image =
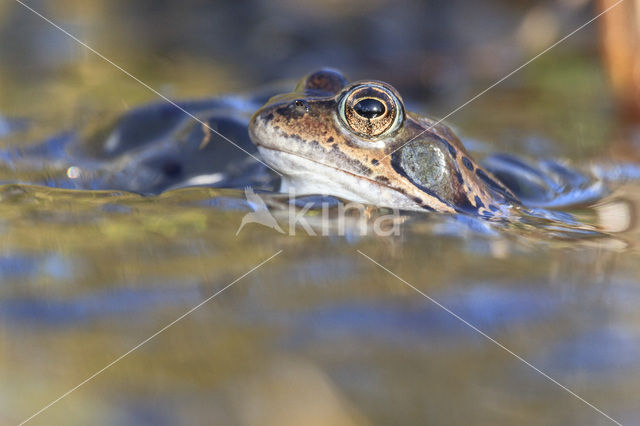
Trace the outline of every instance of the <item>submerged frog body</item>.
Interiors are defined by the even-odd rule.
[[[453,132],[445,125],[406,111],[402,99],[396,90],[388,84],[380,81],[359,81],[350,83],[337,71],[324,69],[314,73],[303,79],[292,93],[275,96],[254,114],[249,125],[249,132],[264,161],[283,175],[281,191],[292,187],[300,194],[318,193],[332,195],[355,201],[396,208],[445,212],[473,212],[488,217],[520,203],[517,197],[502,183],[473,159]]]
[[[243,188],[247,186],[263,186],[273,179],[266,166],[258,161],[256,148],[249,139],[247,128],[250,115],[271,96],[276,92],[271,88],[266,88],[264,92],[258,91],[248,95],[233,95],[194,101],[183,101],[178,103],[179,108],[166,102],[159,102],[134,108],[113,120],[96,121],[92,127],[77,133],[69,132],[54,136],[39,144],[11,147],[0,151],[0,163],[14,172],[0,176],[0,183],[27,183],[74,189],[94,189],[121,190],[148,195],[155,195],[170,189],[191,186],[205,186],[231,188]]]

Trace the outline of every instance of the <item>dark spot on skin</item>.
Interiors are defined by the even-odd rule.
[[[327,141],[329,143],[333,142],[334,140],[334,139],[332,136],[328,138]]]
[[[379,164],[379,161],[376,159],[372,159],[371,161],[371,165],[372,163],[375,167],[376,166]]]
[[[276,114],[289,120],[295,120],[299,119],[306,114],[307,111],[306,108],[301,107],[297,107],[294,102],[290,104],[276,109]]]
[[[457,152],[455,148],[449,143],[445,141],[448,149],[451,155],[455,160],[457,156]]]
[[[490,203],[489,208],[490,210],[494,212],[497,212],[499,209],[495,205],[491,204]]]
[[[357,144],[354,143],[350,138],[346,138],[345,140],[344,138],[344,142],[347,146],[351,147],[358,148]]]
[[[417,203],[418,204],[423,205],[424,201],[419,197],[412,197],[413,201]]]
[[[360,163],[358,163],[359,168],[361,173],[365,175],[365,176],[369,176],[372,174],[372,170],[369,168]]]
[[[333,143],[335,144],[332,144],[332,149],[335,150],[339,151],[339,148],[337,143]]]
[[[476,207],[478,208],[482,208],[485,207],[484,204],[479,197],[480,196],[475,196]]]
[[[274,117],[273,113],[269,113],[266,117],[265,119],[268,121],[271,121]]]
[[[353,168],[357,170],[357,174],[358,173],[364,176],[371,176],[373,172],[370,168],[366,166],[362,163],[356,160],[350,158],[345,155],[338,150],[342,155],[341,156],[344,160],[348,162]]]
[[[388,178],[384,176],[376,176],[376,178],[375,179],[380,182],[387,184],[390,182]]]
[[[320,145],[318,141],[314,139],[315,140],[312,140],[310,144],[311,144],[311,146],[315,147],[319,147]]]
[[[279,130],[280,128],[280,126],[276,125],[274,126],[274,130]]]
[[[466,157],[462,157],[462,162],[467,169],[471,171],[473,171],[473,165],[470,160]]]
[[[289,134],[289,133],[282,131],[280,134],[280,136],[284,138],[288,138],[293,139],[297,141],[302,141],[301,137],[298,135],[294,133]]]

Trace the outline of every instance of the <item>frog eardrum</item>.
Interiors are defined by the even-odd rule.
[[[378,138],[391,133],[398,128],[403,119],[402,104],[398,98],[390,89],[378,84],[362,84],[354,87],[345,93],[339,105],[340,117],[349,129],[359,135],[368,138]]]

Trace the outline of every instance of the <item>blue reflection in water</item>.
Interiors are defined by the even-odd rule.
[[[308,339],[344,337],[345,335],[362,336],[388,341],[399,339],[403,341],[415,335],[441,337],[445,336],[458,338],[477,333],[445,311],[416,293],[415,300],[410,303],[395,301],[387,303],[353,303],[336,306],[329,306],[303,314],[301,318],[295,321],[300,329],[298,338],[304,341]],[[557,313],[561,308],[560,303],[545,292],[535,292],[523,289],[502,289],[478,286],[461,293],[434,296],[440,303],[472,324],[491,335],[507,328],[547,319]]]
[[[180,288],[161,286],[156,282],[146,288],[122,288],[92,293],[65,299],[36,299],[24,297],[0,300],[0,318],[20,322],[29,321],[62,326],[106,316],[125,313],[132,314],[165,306],[191,305],[201,301],[202,295],[196,283],[188,284],[181,284]]]
[[[26,278],[36,274],[35,271],[38,261],[36,258],[24,255],[19,255],[11,255],[0,257],[0,278],[1,280]]]
[[[7,120],[0,115],[0,137],[4,137],[7,136],[11,133],[11,129],[10,124]]]
[[[69,280],[73,277],[75,266],[73,261],[58,254],[40,255],[35,256],[16,254],[13,254],[0,257],[0,281],[5,282],[11,280],[34,280],[40,277],[48,277],[57,280]]]
[[[573,374],[583,371],[587,371],[591,374],[609,374],[613,370],[632,365],[640,358],[640,337],[637,332],[620,327],[602,327],[594,328],[586,327],[580,334],[567,336],[566,340],[556,340],[556,344],[548,349],[538,362],[564,374]],[[609,377],[610,380],[615,380],[615,377]]]
[[[285,269],[277,271],[273,279],[276,282],[295,284],[297,286],[301,286],[305,285],[314,286],[321,284],[328,284],[333,285],[337,282],[343,282],[350,279],[358,278],[360,274],[363,270],[358,264],[348,257],[341,257],[327,256],[322,258],[318,257],[311,257],[307,258],[302,261],[290,265]]]
[[[7,137],[17,132],[26,130],[28,126],[28,120],[24,119],[9,118],[2,115],[0,115],[0,138]]]
[[[290,323],[295,324],[295,332],[283,341],[284,345],[291,347],[303,347],[316,344],[318,340],[341,340],[360,341],[366,346],[371,343],[391,344],[414,347],[437,344],[440,348],[444,345],[465,345],[485,339],[476,332],[430,301],[416,294],[417,301],[366,302],[327,306],[301,315]],[[461,292],[458,288],[455,294],[433,294],[434,299],[490,336],[499,340],[504,331],[533,330],[528,324],[561,321],[574,300],[555,297],[550,291],[534,291],[522,288],[502,288],[479,285]],[[588,372],[605,374],[631,366],[640,358],[640,334],[635,329],[611,322],[611,318],[596,327],[580,323],[574,325],[559,337],[543,342],[532,354],[524,354],[535,365],[559,375]],[[617,312],[622,307],[615,304],[610,309]],[[532,339],[540,338],[532,335]]]
[[[130,424],[165,425],[180,424],[177,414],[179,407],[176,407],[175,401],[171,398],[160,395],[156,395],[152,398],[146,398],[138,396],[136,398],[118,402],[122,410],[120,413],[123,423]]]

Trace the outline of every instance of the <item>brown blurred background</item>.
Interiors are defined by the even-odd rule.
[[[383,79],[397,86],[407,100],[427,106],[423,112],[440,118],[612,4],[613,0],[557,0],[553,1],[503,0],[448,1],[384,0],[341,2],[334,0],[268,0],[231,1],[189,0],[183,1],[151,0],[124,1],[32,0],[28,4],[164,94],[178,98],[203,97],[229,92],[246,91],[275,80],[296,79],[321,65],[342,69],[349,77]],[[566,147],[550,154],[582,153],[595,156],[612,139],[629,139],[612,135],[620,129],[614,120],[615,104],[627,122],[638,119],[637,46],[638,14],[635,0],[627,0],[597,22],[580,31],[450,119],[476,138],[492,141],[499,149],[520,149],[524,135],[555,142],[540,145],[541,152]],[[117,113],[157,97],[15,2],[5,0],[0,7],[0,115],[26,117],[58,125],[76,126],[83,116],[106,110]],[[599,52],[603,52],[617,101],[611,98]]]

